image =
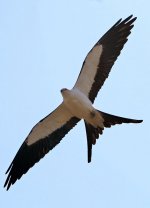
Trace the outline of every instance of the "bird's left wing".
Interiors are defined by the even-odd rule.
[[[91,50],[86,57],[84,62],[80,73],[74,88],[77,88],[85,94],[91,101],[93,103],[96,96],[101,87],[108,76],[111,69],[113,65],[120,53],[125,43],[127,42],[129,34],[131,33],[131,29],[134,27],[133,23],[136,19],[137,18],[132,18],[132,15],[122,21],[122,19],[121,19],[109,29],[95,45]]]
[[[63,103],[57,107],[54,111],[35,125],[22,145],[16,155],[14,159],[10,165],[6,173],[7,174],[8,172],[8,174],[4,187],[7,186],[7,191],[11,185],[15,183],[17,179],[20,179],[23,174],[24,174],[47,153],[56,146],[67,133],[76,125],[79,120],[78,118],[72,116],[67,110]]]

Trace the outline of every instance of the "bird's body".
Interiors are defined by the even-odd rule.
[[[109,74],[110,71],[113,65],[120,53],[133,27],[133,23],[136,19],[131,16],[122,21],[122,18],[114,24],[99,40],[89,52],[86,57],[77,80],[74,86],[71,90],[64,88],[61,91],[63,98],[63,102],[51,113],[36,124],[32,129],[18,151],[7,171],[8,175],[4,185],[9,189],[11,185],[15,183],[17,179],[19,179],[36,163],[58,144],[62,139],[80,120],[84,120],[87,135],[88,157],[88,162],[91,162],[92,152],[92,145],[94,145],[100,134],[102,134],[105,127],[108,128],[115,124],[130,123],[139,123],[143,121],[141,120],[130,119],[112,115],[98,110],[93,107],[94,100]]]
[[[96,128],[100,127],[103,128],[103,119],[99,112],[93,107],[92,103],[85,94],[80,91],[79,89],[75,88],[71,89],[73,90],[64,89],[66,90],[61,91],[63,98],[63,103],[64,105],[67,109],[72,115],[73,116],[75,116],[80,119],[83,119],[90,124]]]

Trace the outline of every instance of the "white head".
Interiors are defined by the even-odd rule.
[[[67,88],[63,88],[60,90],[61,92],[62,95],[65,91],[69,91],[68,90]]]
[[[70,90],[69,90],[66,88],[62,88],[60,91],[62,95],[63,98],[65,99],[67,96]]]

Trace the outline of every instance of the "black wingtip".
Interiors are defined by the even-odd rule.
[[[124,20],[121,18],[112,26],[115,27],[117,26],[121,23],[122,24],[130,22],[131,25],[137,18],[138,17],[133,17],[133,14],[132,14],[125,19]]]
[[[133,14],[132,14],[125,19],[124,20],[123,22],[127,22],[128,21],[132,18],[132,20],[136,20],[137,18],[138,17],[133,17]]]
[[[9,178],[7,178],[7,180],[5,181],[4,188],[6,187],[6,191],[8,191],[10,187],[11,183],[8,182]],[[6,186],[7,186],[7,187]]]
[[[11,180],[11,176],[9,172],[9,175],[8,175],[6,180],[4,184],[4,189],[6,187],[7,192],[12,184],[13,184]],[[6,173],[7,173],[7,172],[6,171]]]
[[[133,22],[137,19],[137,17],[133,17],[133,15],[131,15],[129,16],[121,22],[119,23],[122,25],[126,24],[124,25],[130,25],[131,26]],[[117,25],[118,27],[118,24]]]

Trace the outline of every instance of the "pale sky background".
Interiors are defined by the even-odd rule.
[[[134,0],[119,1],[97,0],[79,0],[73,1],[65,0],[61,1],[37,0],[4,0],[0,0],[0,69],[1,74],[0,78],[1,102],[0,111],[1,119],[0,160],[1,164],[0,173],[0,207],[29,208],[37,208],[50,207],[57,208],[62,207],[69,208],[150,208],[150,128],[149,109],[150,103],[149,99],[150,87],[150,55],[149,51],[150,43],[150,1]],[[25,175],[7,191],[2,187],[6,178],[5,172],[28,133],[37,122],[51,112],[62,100],[60,89],[64,87],[71,88],[74,84],[86,55],[99,38],[120,18],[125,18],[131,14],[138,17],[131,35],[127,43],[98,96],[95,103],[96,107],[106,112],[122,116],[145,120],[143,124],[135,125],[134,124],[117,126],[105,130],[103,134],[93,148],[93,156],[91,165],[87,163],[87,148],[85,131],[83,122],[79,123],[61,142],[55,149],[48,154]]]

